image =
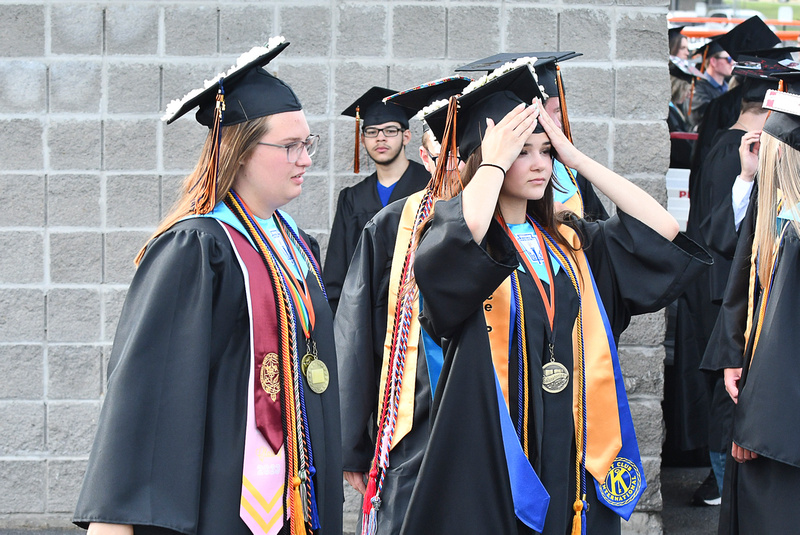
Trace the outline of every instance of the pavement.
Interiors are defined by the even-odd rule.
[[[716,535],[717,529],[719,506],[699,507],[690,505],[691,498],[695,490],[702,482],[708,474],[708,468],[685,468],[663,467],[661,472],[662,480],[663,504],[662,520],[665,535]],[[86,532],[76,529],[71,530],[61,529],[29,530],[20,529],[0,529],[0,535],[77,535]]]

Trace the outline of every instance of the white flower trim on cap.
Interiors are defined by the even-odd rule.
[[[777,111],[797,116],[800,116],[800,95],[773,90],[768,90],[763,101],[763,108]]]
[[[216,84],[222,79],[229,76],[255,60],[259,57],[268,53],[285,42],[284,36],[274,36],[269,39],[266,46],[257,46],[242,54],[237,58],[236,63],[226,71],[218,74],[210,80],[205,80],[203,87],[194,89],[180,99],[173,100],[167,105],[165,113],[160,119],[166,122],[176,114],[184,104],[212,86]]]
[[[528,67],[535,80],[538,84],[538,76],[534,68],[534,63],[539,59],[535,57],[522,57],[511,62],[505,63],[490,73],[475,80],[466,87],[462,92],[462,96],[467,94],[501,76],[524,65]],[[539,85],[540,90],[545,99],[549,98],[542,85]]]
[[[419,120],[424,120],[425,116],[447,105],[449,101],[448,99],[442,99],[433,102],[427,106],[421,109],[413,118]]]

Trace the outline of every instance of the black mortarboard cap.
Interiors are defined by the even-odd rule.
[[[787,69],[787,71],[779,73],[775,73],[771,75],[774,78],[784,82],[786,86],[784,90],[790,93],[800,94],[800,71],[793,69]]]
[[[402,107],[390,102],[385,103],[383,99],[396,93],[396,91],[391,89],[374,86],[361,96],[346,109],[342,113],[342,115],[353,117],[357,117],[357,111],[361,121],[362,128],[374,125],[390,122],[397,122],[404,128],[408,128],[408,120],[416,113],[406,108]]]
[[[384,99],[388,103],[392,103],[407,108],[416,114],[428,106],[435,102],[448,99],[452,96],[460,93],[472,80],[464,76],[452,76],[429,82],[394,94]]]
[[[496,77],[489,75],[492,79],[459,97],[458,102],[459,107],[457,120],[456,141],[462,158],[466,159],[480,146],[486,127],[486,118],[492,118],[496,124],[510,111],[521,103],[530,104],[533,98],[537,97],[543,100],[543,95],[529,64],[523,64]],[[442,139],[447,121],[447,108],[443,107],[424,117],[437,139]],[[542,129],[539,124],[536,129]]]
[[[764,58],[760,58],[743,55],[739,55],[739,58],[733,70],[733,74],[739,76],[743,76],[742,85],[742,100],[746,102],[759,102],[763,101],[765,95],[768,90],[778,88],[778,81],[770,76],[784,72],[789,69],[781,65],[777,61]]]
[[[221,126],[228,126],[265,116],[284,112],[301,110],[302,106],[293,90],[284,82],[266,71],[263,67],[283,51],[290,44],[281,38],[278,42],[267,47],[257,47],[239,57],[236,64],[225,73],[219,75],[202,89],[191,92],[179,101],[174,101],[168,107],[164,119],[168,124],[197,107],[196,120],[201,124],[212,129],[215,119],[216,96],[221,85],[224,92],[225,107],[221,122]]]
[[[757,16],[753,16],[739,24],[726,33],[716,38],[716,43],[730,55],[736,61],[738,56],[746,51],[752,51],[770,48],[781,42],[780,38],[767,26],[762,19]]]
[[[696,78],[699,78],[699,72],[695,70],[698,74],[693,73],[691,69],[693,68],[687,60],[674,60],[671,56],[669,63],[669,72],[671,76],[678,78],[690,83]]]
[[[680,35],[682,31],[682,30],[687,26],[683,25],[682,26],[678,26],[674,27],[668,29],[668,40],[671,42],[676,36]]]
[[[776,91],[769,91],[764,99],[763,108],[772,110],[764,125],[763,131],[781,141],[786,143],[796,150],[800,150],[800,95]]]
[[[558,96],[558,91],[556,77],[556,64],[581,56],[583,54],[572,51],[541,51],[537,52],[515,53],[501,53],[471,63],[455,69],[456,72],[491,71],[507,63],[525,57],[537,58],[534,67],[538,77],[539,83],[543,87],[547,97]]]
[[[761,58],[777,60],[792,60],[792,53],[800,51],[800,47],[778,47],[753,50],[740,51],[739,54]]]

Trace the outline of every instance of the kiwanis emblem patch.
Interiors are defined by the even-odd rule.
[[[612,464],[603,483],[599,485],[602,496],[611,506],[622,506],[628,504],[638,495],[642,485],[641,475],[635,464],[631,461],[622,457],[617,457]]]

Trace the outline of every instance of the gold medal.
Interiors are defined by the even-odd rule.
[[[260,380],[263,390],[271,397],[272,401],[276,401],[280,391],[280,377],[278,363],[279,365],[278,355],[275,353],[269,353],[264,356],[260,371]]]
[[[569,382],[569,373],[566,367],[562,364],[553,360],[543,365],[543,375],[542,382],[543,390],[549,393],[560,393],[565,389]]]
[[[305,373],[305,375],[311,390],[318,394],[324,393],[329,384],[329,372],[325,363],[320,360],[315,358],[309,363]]]
[[[306,374],[309,364],[317,358],[315,354],[308,353],[302,357],[301,362],[301,370],[304,375]]]

